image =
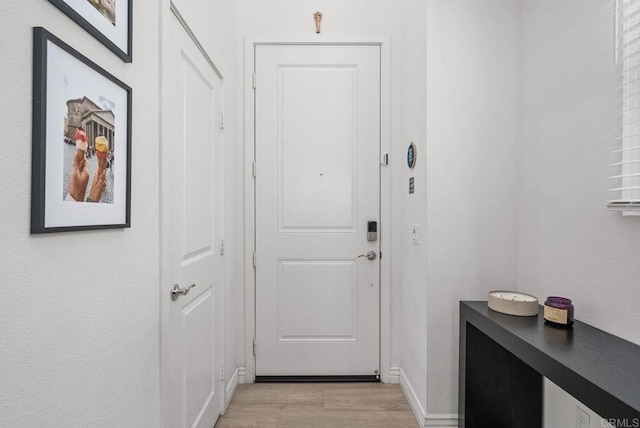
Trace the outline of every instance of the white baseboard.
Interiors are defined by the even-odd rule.
[[[389,383],[394,384],[399,384],[400,382],[400,370],[402,370],[398,367],[390,367],[389,372]]]
[[[246,382],[246,368],[244,367],[238,367],[238,383],[241,384],[245,384]]]
[[[401,387],[408,401],[420,428],[425,428],[426,424],[426,413],[419,400],[415,391],[406,376],[402,369],[400,367],[399,372],[399,379]]]
[[[426,427],[433,428],[443,428],[458,427],[458,414],[427,414],[425,424]]]
[[[399,380],[402,389],[418,422],[420,428],[449,428],[458,426],[458,416],[455,414],[427,414],[419,400],[415,391],[402,369],[399,367]]]
[[[225,404],[224,406],[225,412],[228,407],[235,393],[239,383],[239,368],[236,368],[231,378],[226,386],[225,397]]]

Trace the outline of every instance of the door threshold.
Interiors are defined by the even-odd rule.
[[[380,375],[332,375],[328,376],[255,376],[255,383],[357,383],[355,382],[364,383],[380,383]]]

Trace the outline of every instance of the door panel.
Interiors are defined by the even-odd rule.
[[[279,310],[279,341],[299,342],[318,341],[334,341],[357,340],[357,317],[358,313],[357,298],[357,266],[353,261],[335,260],[314,261],[310,260],[280,260],[278,280]]]
[[[210,288],[186,304],[181,310],[181,317],[183,321],[183,346],[181,352],[189,366],[184,372],[186,406],[185,415],[187,426],[192,426],[203,408],[207,407],[217,389],[214,368],[211,363],[215,360],[215,341],[221,339],[214,334],[209,333],[210,328],[203,328],[203,326],[214,326],[212,308],[216,308],[213,296],[214,291]]]
[[[357,256],[372,251],[379,255],[379,241],[367,241],[367,221],[379,221],[380,75],[380,51],[378,46],[261,45],[256,48],[256,273],[256,375],[261,376],[306,375],[375,375],[379,369],[379,259],[370,260]]]
[[[170,284],[165,284],[169,320],[167,328],[168,362],[171,380],[166,402],[171,403],[170,421],[165,425],[173,428],[212,428],[223,408],[224,390],[221,378],[223,341],[221,324],[222,300],[222,265],[219,252],[215,249],[221,242],[222,206],[221,135],[216,123],[222,104],[222,82],[177,19],[172,15],[164,40],[162,124],[163,140],[163,189],[165,225],[163,233],[168,244]],[[195,283],[187,294],[171,301],[169,290],[174,282],[184,289]]]
[[[216,161],[213,154],[214,144],[212,140],[216,132],[213,125],[216,111],[214,106],[216,101],[217,93],[212,86],[217,77],[211,76],[207,77],[202,73],[211,70],[199,70],[187,53],[183,51],[181,56],[182,80],[185,100],[184,105],[184,134],[183,142],[184,162],[182,186],[182,191],[184,195],[185,237],[185,256],[182,263],[190,263],[192,258],[210,254],[214,244],[212,241],[215,237],[212,228],[215,221],[212,210],[213,206],[212,193],[214,181],[212,164]],[[204,204],[201,196],[205,195]]]
[[[357,198],[357,165],[355,165],[357,150],[357,69],[353,64],[343,67],[317,66],[303,67],[279,67],[279,118],[282,122],[280,129],[283,135],[280,141],[280,195],[281,229],[313,230],[317,229],[354,230]],[[317,168],[308,168],[309,164],[300,159],[312,158]]]

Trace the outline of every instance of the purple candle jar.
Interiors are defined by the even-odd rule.
[[[553,325],[567,327],[572,326],[574,322],[574,307],[571,300],[566,298],[555,296],[548,296],[544,304],[544,320]]]

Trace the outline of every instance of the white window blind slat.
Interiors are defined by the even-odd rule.
[[[630,53],[625,56],[623,56],[623,60],[626,60],[631,59],[636,57],[640,54],[640,50],[637,50],[637,48],[634,52]],[[634,40],[634,44],[635,43],[637,40]]]
[[[623,187],[611,189],[608,189],[608,191],[615,191],[615,192],[627,190],[640,190],[640,186],[635,186],[637,187],[629,187],[627,188]]]
[[[609,141],[612,142],[618,142],[621,140],[625,139],[629,139],[633,137],[640,136],[640,132],[635,132],[637,133],[625,136],[622,136],[610,139]],[[609,153],[616,153],[620,152],[620,150],[616,150],[611,152]]]
[[[639,150],[640,150],[640,146],[636,146],[632,147],[629,147],[623,148],[609,152],[613,154],[616,153],[623,153],[628,151]],[[625,138],[629,138],[627,137],[622,137]]]
[[[624,42],[623,43],[623,47],[628,47],[639,41],[638,39],[631,39]],[[634,31],[632,30],[635,30],[640,29],[640,22],[639,22],[635,24],[628,30]]]
[[[615,166],[626,165],[636,163],[640,163],[640,159],[638,159],[636,160],[626,161],[614,163],[609,165],[610,166],[614,167]]]
[[[632,112],[639,113],[640,113],[640,105],[635,107],[623,110],[622,112],[631,114]],[[623,126],[637,124],[640,122],[640,119],[634,119],[632,120],[624,121],[622,124]]]
[[[640,173],[634,173],[632,174],[624,174],[613,176],[607,177],[610,179],[629,178],[636,177],[640,177]]]
[[[626,72],[632,72],[637,70],[640,66],[640,64],[635,64],[637,65],[628,65],[621,71]]]

